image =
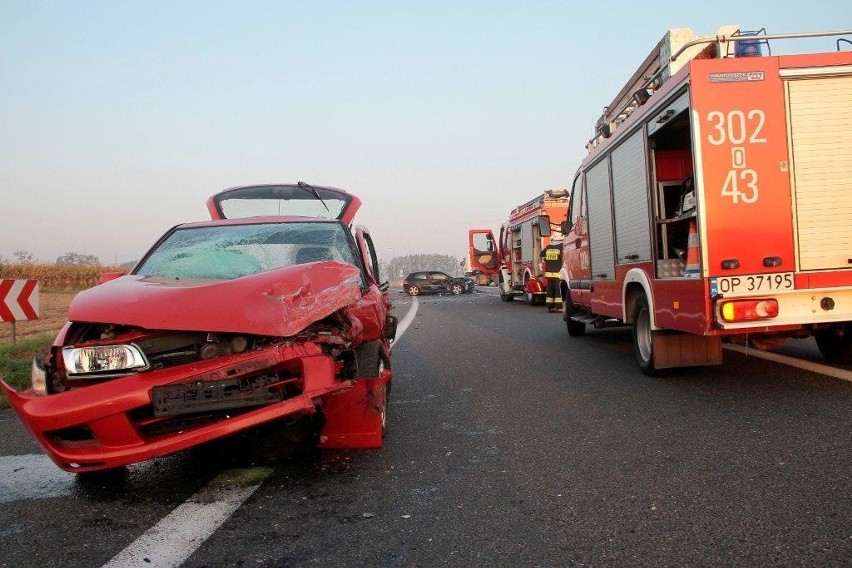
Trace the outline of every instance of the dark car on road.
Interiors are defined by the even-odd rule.
[[[411,273],[403,280],[403,288],[405,292],[411,296],[416,296],[422,294],[449,294],[458,295],[464,293],[469,293],[473,291],[475,287],[475,283],[471,278],[463,277],[453,277],[441,271],[420,271]]]

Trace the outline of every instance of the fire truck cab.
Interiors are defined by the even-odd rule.
[[[721,341],[743,341],[758,349],[776,348],[788,338],[813,336],[828,362],[852,362],[852,100],[852,44],[849,31],[774,35],[727,26],[712,36],[697,36],[688,29],[669,30],[595,124],[595,136],[587,143],[588,155],[578,169],[571,188],[569,215],[561,229],[565,235],[561,286],[564,319],[570,336],[583,336],[587,326],[632,325],[635,356],[642,371],[651,376],[664,368],[722,363]],[[792,45],[830,36],[834,51],[772,55],[771,44],[783,39]]]
[[[541,195],[513,209],[507,221],[500,227],[499,240],[495,240],[492,229],[470,229],[469,234],[469,263],[473,270],[493,277],[498,285],[502,301],[511,301],[517,296],[524,296],[529,304],[544,304],[547,283],[541,272],[540,252],[550,244],[552,228],[559,228],[568,211],[568,191],[563,189],[546,191]]]

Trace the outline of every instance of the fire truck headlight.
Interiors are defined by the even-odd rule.
[[[779,310],[778,302],[774,299],[747,299],[743,300],[726,300],[721,302],[719,312],[723,320],[727,322],[731,322],[752,321],[777,317]]]

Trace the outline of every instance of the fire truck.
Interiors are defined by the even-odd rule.
[[[750,33],[728,25],[712,36],[697,36],[689,29],[669,30],[596,122],[594,136],[572,183],[569,215],[561,229],[565,235],[561,288],[564,318],[569,336],[583,336],[587,326],[632,325],[634,351],[641,371],[652,376],[668,368],[722,363],[722,341],[744,343],[756,349],[775,349],[788,339],[813,336],[826,361],[843,364],[852,361],[852,40],[852,31],[785,34]],[[791,55],[772,54],[777,42],[796,47]],[[802,51],[818,43],[820,52]]]
[[[472,269],[496,279],[501,299],[510,302],[517,296],[524,296],[529,305],[545,303],[547,281],[541,274],[541,252],[551,241],[551,223],[557,227],[566,216],[569,202],[568,191],[564,189],[553,189],[513,209],[508,219],[501,227],[498,242],[490,229],[470,229],[469,234],[469,262]]]

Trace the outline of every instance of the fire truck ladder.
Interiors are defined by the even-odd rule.
[[[678,28],[669,30],[652,50],[611,103],[604,108],[602,113],[595,123],[595,133],[585,146],[590,151],[604,140],[611,137],[617,128],[639,107],[645,104],[652,95],[673,75],[692,59],[738,57],[761,54],[761,46],[766,46],[770,56],[769,40],[809,38],[852,35],[852,30],[779,34],[767,34],[765,28],[755,31],[741,31],[738,26],[721,26],[715,36],[696,36],[690,28]],[[837,39],[837,50],[841,51],[841,42],[852,44],[847,38]]]

